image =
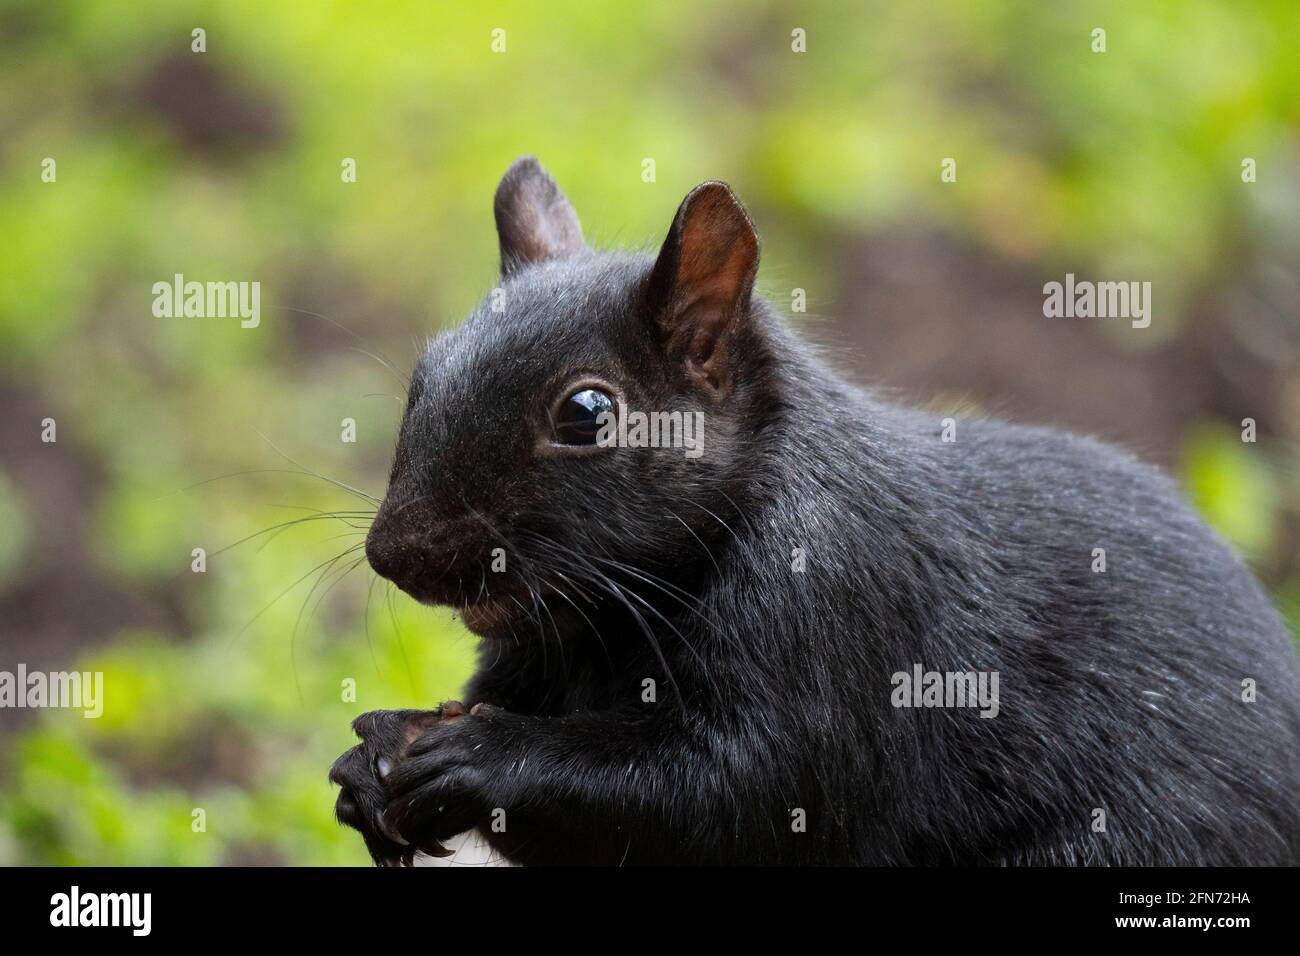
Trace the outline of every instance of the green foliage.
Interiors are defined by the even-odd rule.
[[[1194,431],[1186,440],[1184,463],[1187,486],[1193,501],[1211,523],[1244,553],[1258,557],[1266,555],[1276,538],[1277,488],[1272,470],[1253,445],[1242,442],[1239,435],[1206,426]]]
[[[203,864],[262,861],[360,864],[366,859],[362,846],[332,821],[333,790],[325,778],[330,762],[353,742],[347,725],[356,713],[377,707],[416,706],[454,696],[472,661],[472,642],[451,627],[449,618],[394,604],[391,619],[385,609],[373,608],[371,636],[300,633],[296,653],[286,642],[297,606],[277,611],[275,624],[209,635],[184,645],[147,634],[123,634],[107,648],[78,662],[81,669],[104,672],[106,708],[98,720],[70,710],[43,714],[39,727],[23,734],[13,758],[14,774],[0,794],[0,816],[9,830],[0,839],[0,863],[41,862],[108,865]],[[343,680],[356,681],[356,703],[343,700]],[[206,827],[201,833],[193,829],[195,809],[204,811]]]

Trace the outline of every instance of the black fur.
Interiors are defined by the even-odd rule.
[[[1053,431],[963,418],[953,444],[941,441],[939,416],[895,408],[841,381],[749,289],[758,248],[740,206],[718,184],[685,205],[658,259],[573,249],[573,211],[535,162],[520,161],[502,185],[548,204],[518,212],[498,193],[497,218],[564,239],[543,259],[544,242],[502,234],[504,311],[483,304],[460,329],[433,341],[415,373],[387,495],[367,541],[372,565],[422,601],[488,607],[475,621],[487,638],[465,704],[491,704],[471,714],[376,713],[357,721],[363,743],[336,763],[341,818],[362,830],[377,862],[398,862],[476,824],[509,859],[528,863],[1287,864],[1300,856],[1300,689],[1292,640],[1257,583],[1160,473],[1105,445]],[[678,449],[612,449],[577,455],[545,447],[550,405],[580,372],[612,384],[632,409],[705,411],[705,454],[691,461]],[[890,675],[917,665],[936,671],[998,671],[1000,713],[986,720],[974,709],[895,709]],[[489,570],[494,547],[506,549],[507,572]],[[1258,701],[1242,701],[1244,678],[1258,681]],[[1093,548],[1105,548],[1107,571],[1093,573]],[[792,571],[792,548],[805,552],[807,572]],[[656,683],[657,703],[643,701],[644,679]],[[504,811],[505,833],[490,829],[496,808]],[[806,813],[806,833],[791,827],[796,809]],[[567,218],[546,228],[546,207]]]

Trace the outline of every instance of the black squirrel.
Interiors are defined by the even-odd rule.
[[[600,253],[586,247],[574,209],[535,159],[521,158],[506,173],[495,196],[503,282],[458,330],[433,339],[414,373],[388,488],[365,545],[371,566],[420,601],[461,607],[466,625],[482,637],[481,664],[460,701],[432,711],[370,712],[353,724],[362,741],[333,765],[340,820],[360,830],[376,863],[395,864],[474,827],[509,860],[525,863],[986,864],[1291,864],[1300,858],[1300,684],[1292,640],[1258,583],[1158,471],[1089,438],[983,420],[949,421],[887,404],[839,379],[753,291],[760,245],[751,219],[726,184],[708,181],[686,195],[657,256]],[[705,414],[703,454],[689,458],[680,448],[611,446],[598,428],[630,410]],[[981,709],[941,697],[954,675],[993,679],[997,698]]]

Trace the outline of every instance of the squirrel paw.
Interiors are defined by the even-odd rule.
[[[384,819],[390,798],[388,782],[413,741],[439,725],[456,723],[468,713],[460,701],[450,701],[435,710],[371,711],[354,719],[352,727],[362,742],[341,755],[330,768],[329,779],[342,788],[336,803],[338,821],[359,830],[376,865],[410,865],[418,848],[439,856],[445,852],[440,845],[415,847]]]

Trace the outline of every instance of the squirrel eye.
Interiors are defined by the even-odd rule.
[[[560,405],[555,417],[555,429],[558,442],[568,445],[595,445],[601,425],[597,417],[604,413],[613,411],[613,400],[608,394],[596,389],[583,389],[570,396]]]

